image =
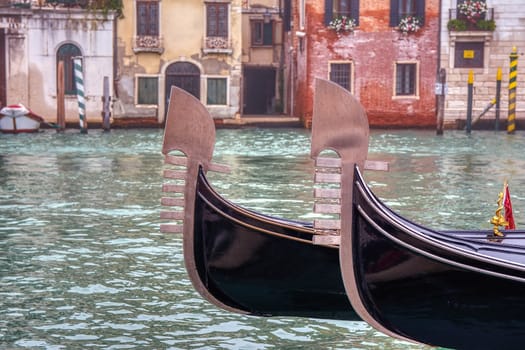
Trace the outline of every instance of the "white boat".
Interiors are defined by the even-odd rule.
[[[7,133],[13,133],[34,132],[38,131],[42,122],[44,121],[43,118],[35,114],[30,110],[21,104],[15,104],[4,107],[0,110],[0,131]]]

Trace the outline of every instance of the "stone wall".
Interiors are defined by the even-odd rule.
[[[442,6],[440,64],[447,72],[447,82],[448,92],[446,96],[445,117],[445,126],[456,127],[458,120],[465,121],[467,113],[467,92],[469,68],[454,68],[454,56],[457,42],[466,41],[485,41],[484,60],[484,68],[472,68],[474,78],[473,101],[473,117],[477,117],[496,95],[496,80],[498,68],[502,69],[501,109],[500,120],[505,121],[507,117],[508,104],[509,56],[515,46],[517,49],[518,57],[518,79],[516,119],[525,118],[525,95],[523,88],[525,84],[525,74],[520,72],[520,66],[524,67],[523,58],[523,52],[525,52],[525,9],[521,0],[487,0],[488,7],[493,8],[496,25],[496,30],[492,32],[469,31],[465,32],[454,32],[447,29],[449,9],[456,9],[456,0],[443,1]],[[491,109],[482,119],[495,119],[495,108]]]

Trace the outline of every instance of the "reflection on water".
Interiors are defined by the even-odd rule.
[[[182,258],[181,237],[159,234],[162,161],[160,153],[162,130],[115,130],[107,134],[95,130],[84,136],[73,131],[62,134],[48,131],[32,135],[0,135],[0,348],[36,348],[55,349],[86,348],[206,348],[255,349],[278,348],[391,349],[422,348],[391,339],[372,330],[365,323],[288,318],[258,318],[227,313],[207,303],[198,296],[187,279]],[[437,228],[489,228],[488,220],[496,209],[495,201],[505,178],[509,180],[517,225],[525,224],[522,215],[525,205],[525,173],[524,136],[476,132],[469,137],[460,132],[450,132],[439,138],[431,131],[372,131],[370,158],[388,160],[392,168],[389,173],[367,172],[365,176],[375,192],[396,210],[415,221]],[[293,219],[311,220],[313,165],[309,158],[309,131],[293,129],[247,129],[241,130],[218,130],[215,160],[232,166],[231,174],[209,174],[214,186],[229,199],[256,210]]]

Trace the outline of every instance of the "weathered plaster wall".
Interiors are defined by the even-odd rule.
[[[84,75],[86,103],[86,114],[88,121],[101,122],[103,86],[103,77],[107,75],[111,81],[113,77],[113,37],[112,14],[95,18],[93,13],[88,14],[84,11],[73,9],[66,10],[42,9],[7,10],[1,15],[5,17],[20,16],[20,24],[6,32],[7,50],[7,104],[23,103],[50,122],[56,121],[57,98],[57,49],[65,43],[72,43],[79,47],[84,58]],[[78,109],[76,97],[67,95],[65,103],[66,107],[66,121],[78,121]]]
[[[30,106],[29,93],[29,73],[28,66],[27,37],[22,32],[18,31],[15,33],[11,33],[6,36],[6,45],[7,57],[6,61],[7,65],[6,70],[6,77],[8,82],[7,95],[7,104],[25,103]]]
[[[88,121],[101,122],[103,87],[103,80],[106,75],[111,82],[113,78],[113,25],[112,16],[105,17],[101,16],[97,19],[83,11],[59,11],[44,10],[35,12],[28,26],[29,49],[31,81],[30,105],[41,107],[44,115],[51,116],[56,115],[56,99],[57,83],[56,58],[59,47],[66,43],[72,43],[80,48],[83,59],[84,83],[86,102],[86,114]],[[66,121],[78,121],[78,104],[75,96],[66,96]],[[42,80],[41,88],[38,88],[39,84],[33,84],[33,80],[37,80]],[[110,96],[112,93],[110,85]]]
[[[241,1],[231,1],[229,21],[231,53],[204,53],[203,49],[205,37],[205,6],[203,2],[197,2],[189,0],[182,0],[176,2],[160,1],[160,35],[162,42],[162,52],[153,53],[149,52],[137,52],[133,50],[136,31],[136,16],[133,2],[126,3],[123,18],[118,21],[118,77],[116,82],[118,95],[118,99],[115,104],[115,117],[157,117],[159,122],[164,120],[166,98],[165,94],[166,86],[165,71],[170,64],[178,62],[190,62],[200,69],[200,100],[206,103],[206,80],[208,76],[228,77],[228,105],[222,106],[209,106],[209,110],[215,118],[233,118],[239,114],[240,98],[242,39],[242,30]],[[136,104],[136,76],[144,74],[158,77],[158,104],[154,106],[141,106]]]

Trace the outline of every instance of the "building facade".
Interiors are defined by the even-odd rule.
[[[442,1],[442,7],[440,51],[440,67],[445,69],[447,73],[447,92],[445,100],[445,127],[454,128],[465,122],[467,111],[468,77],[471,70],[474,78],[473,87],[473,121],[477,118],[496,96],[497,78],[498,68],[502,73],[500,115],[502,122],[507,119],[510,60],[510,56],[515,47],[518,60],[522,59],[525,46],[525,11],[520,0],[486,1],[486,9],[480,15],[469,18],[463,13],[469,9],[461,5],[465,1],[455,0]],[[525,75],[517,73],[516,114],[517,119],[525,110],[525,95],[519,92],[525,84]],[[483,116],[482,121],[496,119],[494,107]]]
[[[277,0],[250,0],[243,3],[242,42],[242,58],[243,72],[242,88],[243,114],[268,114],[281,113],[286,107],[286,98],[285,92],[286,88],[284,58],[284,45],[283,41],[285,29],[282,24],[291,22],[283,21],[283,5]]]
[[[123,16],[118,22],[118,56],[116,84],[113,112],[114,118],[155,118],[161,124],[165,119],[171,86],[178,86],[192,94],[205,104],[215,118],[239,118],[240,112],[242,37],[242,13],[240,0],[181,1],[133,0],[124,4]]]
[[[445,128],[456,128],[465,122],[467,111],[467,82],[470,71],[474,75],[473,111],[474,119],[495,99],[498,69],[502,70],[501,119],[507,118],[510,55],[515,47],[518,61],[522,56],[525,45],[525,11],[518,0],[444,0],[208,0],[204,1],[130,0],[123,2],[122,17],[115,12],[86,8],[86,1],[55,0],[0,0],[0,105],[23,103],[50,122],[56,121],[57,99],[57,69],[59,60],[65,63],[65,107],[67,122],[78,122],[78,109],[73,78],[72,57],[82,57],[88,122],[101,122],[103,78],[111,80],[112,114],[115,120],[135,119],[139,123],[145,119],[163,124],[171,86],[179,86],[191,93],[204,103],[216,119],[237,121],[246,115],[285,113],[299,118],[309,127],[313,108],[314,82],[317,77],[329,79],[345,87],[359,99],[367,111],[371,126],[384,127],[436,127],[436,84],[440,68],[447,74],[444,114]],[[525,97],[519,92],[525,81],[524,74],[517,74],[516,115],[518,120],[525,109]],[[486,10],[474,19],[464,15],[466,3],[485,4]],[[494,107],[481,120],[495,119]]]
[[[64,101],[66,122],[78,122],[79,116],[74,77],[72,57],[80,57],[83,63],[84,85],[86,102],[87,120],[101,122],[103,87],[104,76],[113,79],[113,69],[114,13],[78,8],[65,8],[59,1],[52,4],[42,1],[22,2],[4,1],[0,6],[0,104],[5,105],[22,103],[49,122],[55,122],[57,117],[57,70],[59,61],[64,61],[64,76],[65,94]]]
[[[392,127],[429,127],[435,125],[435,96],[434,87],[438,66],[439,0],[331,0],[319,1],[297,0],[297,6],[294,12],[294,65],[295,77],[293,89],[295,112],[299,114],[307,126],[310,122],[313,106],[313,91],[314,81],[317,77],[331,80],[345,87],[359,99],[366,109],[371,126]],[[401,21],[409,22],[404,31],[400,30]],[[418,28],[412,27],[411,19],[418,19]],[[341,21],[347,23],[347,29],[341,26]]]

